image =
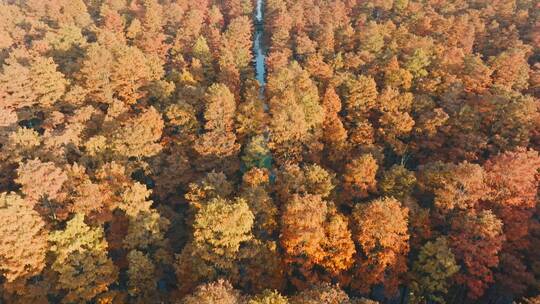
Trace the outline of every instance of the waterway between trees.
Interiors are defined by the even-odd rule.
[[[265,62],[266,56],[266,49],[264,35],[264,0],[257,0],[256,5],[256,9],[254,15],[254,22],[255,28],[253,49],[254,53],[256,78],[261,86],[261,99],[264,95],[264,88],[266,80],[266,66]]]

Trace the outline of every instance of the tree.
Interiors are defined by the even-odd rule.
[[[346,99],[347,119],[354,127],[354,124],[367,118],[366,116],[369,111],[375,107],[378,94],[376,83],[372,77],[362,75],[357,78],[359,79],[351,79],[347,84],[347,94]]]
[[[224,9],[230,21],[234,18],[244,15],[248,15],[253,12],[252,2],[248,0],[231,0],[224,3]]]
[[[318,195],[322,198],[328,198],[335,186],[335,174],[327,170],[316,164],[309,164],[302,167],[295,165],[290,165],[284,166],[281,170],[277,172],[275,188],[279,198],[283,203],[288,201],[289,197],[295,194],[307,194]]]
[[[434,193],[434,204],[437,209],[444,214],[448,213],[455,209],[460,210],[472,209],[478,206],[480,200],[485,198],[488,193],[485,181],[485,173],[482,167],[476,164],[472,164],[467,162],[463,162],[457,165],[436,162],[425,165],[422,169],[419,178],[419,186],[423,191]]]
[[[231,201],[218,197],[201,206],[195,216],[193,224],[193,234],[191,242],[184,247],[181,254],[177,256],[176,269],[177,276],[185,279],[181,283],[181,292],[191,291],[200,281],[217,279],[221,275],[232,277],[238,271],[236,263],[239,257],[240,246],[253,238],[252,229],[254,217],[246,202],[241,199]]]
[[[389,61],[384,72],[384,81],[385,85],[391,87],[396,88],[402,88],[406,90],[410,89],[413,77],[410,72],[400,67],[398,60],[396,56],[393,56]]]
[[[52,232],[49,238],[51,245],[50,251],[53,257],[53,262],[50,268],[58,274],[57,289],[67,292],[62,301],[66,303],[90,301],[99,294],[108,290],[108,286],[114,282],[117,278],[118,273],[112,261],[107,255],[107,243],[104,237],[104,230],[100,227],[94,228],[87,225],[84,221],[84,215],[80,214],[76,214],[72,219],[68,221],[65,229]]]
[[[287,298],[276,291],[265,290],[262,294],[257,295],[251,299],[249,300],[248,304],[288,304],[289,302]]]
[[[391,196],[401,200],[408,198],[412,195],[414,188],[416,184],[416,178],[414,172],[410,171],[402,165],[393,165],[390,169],[384,172],[378,186],[382,194],[386,196]]]
[[[10,133],[4,148],[6,155],[3,157],[9,158],[14,161],[21,161],[24,159],[30,159],[35,156],[39,146],[41,145],[42,138],[40,137],[39,133],[32,129],[27,128],[23,127],[19,127],[16,131]],[[9,119],[8,113],[6,118]]]
[[[492,268],[496,267],[499,263],[499,251],[501,250],[504,239],[502,228],[503,224],[490,210],[478,211],[480,212],[473,211],[463,214],[459,214],[452,218],[451,223],[451,232],[449,238],[450,246],[462,270],[456,274],[456,282],[464,285],[468,287],[468,297],[472,299],[476,299],[483,295],[489,283],[493,282],[493,277]]]
[[[408,216],[408,209],[402,206],[400,202],[393,198],[387,197],[372,201],[366,204],[357,204],[354,208],[352,216],[354,224],[353,238],[361,250],[358,255],[357,266],[353,287],[365,293],[375,284],[380,283],[384,284],[386,295],[390,296],[396,293],[400,278],[407,270],[406,258],[409,251]]]
[[[422,246],[417,258],[412,267],[411,281],[410,285],[411,289],[411,303],[423,303],[430,301],[441,303],[445,303],[444,297],[448,291],[449,280],[454,274],[458,272],[460,268],[456,263],[454,255],[448,245],[447,237],[440,237],[433,241],[428,242]]]
[[[151,57],[147,57],[137,47],[120,46],[113,51],[115,60],[111,63],[110,78],[110,83],[113,89],[115,97],[127,104],[133,104],[146,95],[146,91],[144,89],[151,81],[156,80],[162,77],[163,71],[161,66],[156,66]]]
[[[492,83],[491,75],[492,71],[489,67],[485,65],[481,58],[478,56],[466,56],[464,62],[464,69],[462,75],[461,75],[465,90],[469,92],[478,93],[480,94],[485,92],[489,87]]]
[[[325,230],[325,238],[322,243],[321,246],[324,256],[318,262],[325,270],[329,272],[332,277],[336,277],[340,279],[339,275],[353,266],[354,261],[353,257],[356,251],[349,226],[348,219],[343,215],[337,212],[334,206],[330,206],[324,226]]]
[[[63,184],[68,178],[66,174],[62,169],[57,167],[53,162],[43,162],[37,158],[21,164],[17,170],[18,176],[17,181],[22,187],[22,191],[30,201],[34,201],[37,202],[42,199],[49,199],[53,200],[58,198]]]
[[[262,239],[271,239],[278,225],[278,209],[268,190],[269,190],[269,170],[254,168],[244,174],[241,196],[248,204],[255,217],[254,227],[253,231],[256,236]]]
[[[25,201],[16,193],[0,193],[0,219],[3,223],[0,229],[0,272],[7,282],[5,286],[16,283],[18,281],[24,284],[25,280],[33,276],[40,274],[45,265],[45,257],[48,246],[47,241],[47,232],[45,228],[45,223],[37,212],[33,210],[31,202]]]
[[[290,267],[290,275],[297,271],[302,275],[298,278],[292,277],[293,283],[300,288],[305,288],[306,283],[314,283],[327,276],[337,278],[341,273],[352,266],[355,249],[345,217],[338,214],[332,205],[330,206],[317,195],[295,195],[286,203],[282,218],[281,243],[285,253],[285,261]],[[318,265],[327,272],[318,274],[314,268]]]
[[[254,218],[245,201],[240,199],[234,202],[229,202],[222,199],[214,199],[202,208],[196,216],[193,226],[194,231],[193,236],[194,243],[202,257],[218,265],[224,265],[229,261],[234,258],[239,249],[240,244],[252,238],[251,231]]]
[[[242,297],[239,291],[235,290],[229,282],[224,280],[219,280],[217,281],[199,286],[193,294],[186,297],[182,300],[182,304],[240,304],[242,300]]]
[[[149,257],[143,253],[137,250],[131,250],[127,256],[129,267],[127,273],[129,278],[128,285],[128,291],[131,296],[137,297],[142,300],[150,300],[156,289],[155,266]]]
[[[193,57],[199,60],[205,70],[205,77],[213,77],[215,72],[213,66],[213,59],[211,51],[207,41],[204,36],[199,36],[195,42],[192,48]]]
[[[351,303],[349,298],[345,292],[336,285],[332,285],[327,283],[322,283],[314,285],[310,288],[303,291],[299,293],[290,299],[290,304],[326,304],[341,303],[346,304]]]
[[[169,46],[165,42],[167,37],[163,32],[163,24],[166,19],[164,18],[162,5],[157,0],[143,0],[141,4],[142,15],[140,19],[141,29],[140,33],[136,38],[136,45],[147,54],[159,56],[160,58],[164,58],[167,54]]]
[[[386,142],[392,146],[397,154],[402,155],[405,151],[404,143],[401,139],[409,134],[413,129],[415,122],[409,113],[413,102],[413,95],[409,93],[400,94],[398,90],[391,88],[386,88],[379,96],[377,107],[381,115],[378,121],[380,126],[378,132]]]
[[[158,142],[161,138],[164,126],[164,123],[160,113],[153,107],[150,107],[139,115],[130,118],[124,123],[122,127],[116,129],[112,136],[110,144],[113,151],[125,157],[149,157],[154,155],[161,151],[162,147]]]
[[[262,135],[258,135],[253,137],[252,137],[245,147],[243,153],[242,160],[246,171],[248,171],[252,168],[269,168],[271,165],[271,159],[270,152],[267,146],[267,139]]]
[[[101,44],[93,43],[88,47],[80,69],[78,77],[83,88],[86,90],[88,99],[104,103],[112,103],[113,93],[113,86],[111,82],[112,71],[111,71],[114,59],[111,51]]]
[[[3,108],[20,108],[33,105],[35,101],[36,96],[30,85],[31,81],[31,76],[29,68],[20,64],[16,58],[9,57],[6,60],[2,67],[2,72],[0,75],[0,103]]]
[[[222,41],[221,50],[222,53],[226,52],[231,54],[233,57],[234,66],[240,71],[244,71],[252,59],[251,51],[252,43],[251,37],[252,35],[252,22],[248,16],[241,16],[236,18],[232,19],[226,30],[223,34],[221,41]]]
[[[268,241],[253,239],[240,249],[240,260],[237,262],[239,270],[235,275],[234,280],[238,282],[237,285],[244,290],[249,290],[253,293],[259,293],[267,289],[272,289],[280,291],[284,290],[286,286],[286,268],[283,261],[281,253],[281,249],[276,241]]]
[[[347,132],[344,127],[341,121],[338,113],[340,112],[342,107],[340,98],[336,93],[334,87],[330,87],[326,89],[326,91],[322,103],[325,115],[323,126],[323,133],[324,131],[323,139],[327,144],[330,151],[334,149],[338,149],[340,145],[344,143],[347,138]]]
[[[63,74],[57,71],[57,66],[52,58],[37,57],[32,63],[30,67],[30,85],[36,98],[35,102],[44,107],[49,107],[58,101],[65,91],[68,83]]]
[[[295,285],[302,287],[302,279],[307,280],[313,280],[313,276],[310,272],[322,254],[321,244],[325,237],[324,226],[325,217],[327,212],[327,205],[320,197],[311,195],[302,197],[295,194],[290,202],[285,205],[281,221],[282,228],[280,237],[282,246],[285,252],[285,259],[286,263],[292,266],[289,275],[291,275],[293,270],[297,267],[304,278],[299,278]]]
[[[359,198],[364,198],[368,197],[369,192],[376,192],[376,176],[378,168],[377,162],[371,154],[365,154],[350,161],[345,167],[345,172],[343,178],[343,185],[346,193],[346,197]]]
[[[529,150],[523,148],[519,148],[514,152],[507,152],[493,157],[485,163],[484,167],[486,171],[486,182],[491,189],[494,203],[501,206],[533,208],[535,205],[536,191],[538,183],[537,176],[540,165],[540,157],[537,151]]]
[[[490,158],[484,165],[486,172],[486,183],[489,187],[490,195],[489,205],[503,223],[503,229],[506,241],[503,245],[500,268],[496,275],[497,283],[516,294],[522,294],[533,281],[531,269],[526,266],[528,257],[533,249],[530,235],[534,225],[534,214],[537,202],[538,172],[540,168],[540,158],[537,151],[520,148],[513,152],[506,152]]]
[[[206,132],[198,140],[195,145],[197,152],[203,156],[213,156],[219,158],[224,158],[236,154],[240,147],[236,140],[236,136],[234,132],[234,117],[236,109],[236,103],[234,97],[227,86],[220,84],[214,84],[206,90],[205,101],[206,105],[204,114],[205,122],[204,128]]]
[[[490,58],[489,62],[491,67],[493,70],[493,83],[510,90],[513,89],[520,90],[524,89],[528,86],[529,68],[527,61],[529,51],[528,47],[524,47],[516,46],[518,47],[513,47],[505,51],[494,57]]]
[[[83,166],[76,163],[71,166],[68,166],[65,171],[67,178],[65,182],[63,183],[61,193],[59,196],[62,203],[59,207],[63,211],[55,211],[58,213],[63,213],[67,215],[71,212],[80,213],[85,215],[89,218],[94,219],[102,217],[101,221],[108,217],[102,216],[109,213],[108,207],[107,196],[104,192],[102,187],[98,183],[94,183],[86,173],[86,168]]]
[[[189,190],[186,194],[185,197],[193,209],[197,211],[213,199],[220,198],[229,198],[234,191],[233,184],[229,181],[224,173],[212,171],[195,183],[188,184]]]
[[[282,164],[294,162],[301,159],[304,148],[301,143],[309,143],[316,140],[311,132],[315,130],[323,123],[324,115],[319,99],[318,89],[307,71],[303,70],[297,62],[293,62],[288,66],[269,74],[267,87],[271,119],[270,124],[271,139],[270,144],[277,162]]]

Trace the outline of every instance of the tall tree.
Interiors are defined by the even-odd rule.
[[[456,276],[456,282],[465,285],[468,289],[468,296],[472,299],[476,299],[483,295],[488,285],[494,281],[492,269],[499,265],[499,253],[502,247],[504,237],[502,229],[503,223],[490,210],[480,211],[481,212],[472,211],[468,213],[456,215],[451,221],[451,232],[449,238],[451,248],[462,270]]]
[[[131,117],[120,127],[116,129],[112,136],[110,143],[112,150],[120,155],[127,157],[148,157],[156,154],[163,148],[159,142],[161,138],[164,126],[164,122],[160,113],[154,107],[150,107],[139,115]]]
[[[241,199],[231,201],[221,198],[214,198],[202,206],[195,216],[193,224],[193,234],[191,242],[185,246],[176,263],[176,272],[179,277],[185,278],[180,287],[183,292],[189,291],[202,281],[215,279],[223,275],[231,277],[238,271],[236,263],[239,257],[240,246],[253,238],[251,230],[253,225],[254,217],[246,202]]]
[[[235,290],[231,284],[227,281],[223,280],[219,280],[214,282],[202,285],[197,288],[194,293],[184,298],[181,303],[185,304],[240,304],[242,300],[242,297],[239,291]]]
[[[371,154],[365,154],[352,160],[345,166],[345,170],[343,178],[343,184],[345,192],[344,196],[347,198],[364,198],[368,197],[369,193],[377,191],[376,184],[377,182],[376,177],[378,166],[377,162]]]
[[[53,257],[53,262],[50,268],[58,274],[58,280],[55,288],[67,292],[61,301],[68,303],[84,301],[89,301],[99,294],[108,290],[109,285],[113,283],[117,278],[118,272],[112,261],[107,255],[107,243],[104,237],[104,230],[100,227],[94,228],[87,225],[84,221],[84,215],[80,214],[76,214],[72,219],[67,222],[67,227],[63,230],[55,231],[50,234],[50,238],[51,246],[50,251]]]
[[[282,217],[281,243],[285,251],[285,260],[289,265],[291,279],[296,286],[303,288],[320,280],[325,280],[325,277],[338,278],[341,273],[352,266],[355,251],[350,232],[347,227],[347,220],[335,211],[334,207],[322,200],[320,196],[314,195],[307,195],[303,196],[295,195],[285,205]],[[324,269],[326,273],[318,273],[315,269],[317,265]],[[298,278],[292,275],[297,271],[301,274]]]
[[[30,85],[36,97],[35,102],[41,106],[48,107],[56,103],[65,92],[68,82],[62,73],[57,70],[57,66],[52,58],[37,57],[32,63],[30,67]]]
[[[444,237],[438,237],[435,241],[431,241],[423,245],[418,255],[417,259],[412,266],[411,281],[410,285],[412,292],[411,303],[423,303],[430,301],[441,303],[445,303],[444,297],[448,291],[450,284],[449,280],[454,274],[458,272],[460,267],[457,265],[454,255],[448,245],[448,240]]]
[[[361,249],[357,257],[356,279],[352,281],[352,286],[365,293],[375,284],[382,283],[385,288],[386,295],[391,296],[395,294],[401,277],[407,270],[407,263],[406,258],[409,251],[408,216],[408,209],[402,206],[400,202],[393,198],[387,197],[364,204],[357,204],[353,211],[353,218],[355,230],[352,237]]]
[[[234,97],[227,86],[220,84],[215,84],[210,87],[206,93],[205,98],[206,107],[204,112],[205,124],[204,126],[205,132],[197,141],[195,148],[200,155],[207,157],[215,157],[219,159],[231,156],[237,153],[240,147],[236,140],[236,136],[234,132],[234,119],[236,108],[236,103]]]
[[[496,274],[497,282],[511,292],[517,294],[523,294],[533,281],[531,269],[527,267],[527,257],[533,249],[530,235],[535,222],[534,218],[537,202],[537,190],[539,182],[538,176],[540,168],[540,158],[537,151],[528,150],[521,148],[514,152],[507,152],[493,157],[486,162],[484,166],[486,171],[486,182],[490,188],[490,206],[504,224],[503,229],[506,240],[503,246],[500,271]]]
[[[23,199],[18,195],[14,193],[0,193],[0,218],[3,224],[0,230],[0,272],[7,282],[5,287],[10,289],[10,283],[15,286],[14,290],[20,288],[24,291],[17,283],[24,286],[25,280],[35,275],[39,275],[45,266],[45,255],[48,247],[47,240],[47,232],[45,227],[45,223],[37,212],[33,210],[32,203]]]

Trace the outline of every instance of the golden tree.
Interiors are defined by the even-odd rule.
[[[408,209],[402,206],[400,202],[391,197],[386,197],[364,204],[357,204],[353,211],[353,218],[355,230],[352,237],[361,249],[358,256],[356,274],[356,279],[352,283],[354,288],[358,288],[362,292],[368,292],[373,285],[380,283],[384,284],[386,294],[390,296],[396,293],[401,276],[407,271],[406,257],[409,251],[408,216]]]
[[[153,107],[151,107],[139,115],[132,117],[125,122],[122,127],[116,129],[112,136],[110,143],[112,150],[120,155],[127,157],[148,157],[157,154],[162,148],[161,144],[158,142],[161,138],[164,126],[164,123],[161,114]]]
[[[290,267],[289,272],[290,278],[297,287],[304,288],[310,283],[314,283],[322,279],[338,278],[341,273],[352,266],[355,250],[346,218],[338,213],[333,205],[329,205],[317,195],[307,195],[301,196],[296,194],[285,204],[281,222],[282,229],[280,237],[282,246],[285,252],[285,261]],[[322,267],[325,272],[319,273],[315,270],[316,266]],[[296,270],[300,273],[300,277],[291,276]]]
[[[0,193],[0,218],[3,224],[0,230],[0,271],[7,282],[6,287],[17,282],[24,284],[25,280],[33,276],[40,274],[45,265],[45,255],[48,247],[47,240],[47,232],[45,228],[45,223],[37,212],[33,210],[33,203],[24,200],[18,195],[14,193]]]
[[[345,197],[360,198],[368,197],[369,193],[377,190],[376,186],[377,184],[376,176],[378,168],[377,162],[371,154],[365,154],[352,160],[345,167],[345,172],[343,178],[343,184],[345,192],[346,192]]]
[[[213,156],[219,158],[230,156],[236,154],[239,150],[240,146],[236,141],[236,136],[234,132],[234,119],[236,108],[236,103],[234,97],[227,86],[220,84],[213,84],[207,91],[205,97],[206,106],[204,114],[205,122],[204,128],[206,132],[198,140],[195,145],[196,151],[203,156]]]
[[[49,238],[51,245],[50,251],[53,258],[51,269],[58,274],[58,280],[55,288],[67,292],[62,300],[65,303],[90,301],[96,296],[108,290],[109,285],[116,281],[118,275],[117,270],[112,261],[107,255],[107,243],[104,237],[104,233],[101,227],[94,228],[87,225],[84,221],[84,215],[80,214],[76,214],[72,219],[68,221],[65,229],[52,232]]]

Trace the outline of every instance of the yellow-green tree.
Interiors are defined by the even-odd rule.
[[[102,227],[91,227],[84,222],[84,215],[80,214],[76,214],[72,219],[68,221],[64,230],[55,231],[50,233],[49,240],[51,244],[50,250],[53,260],[50,268],[58,274],[58,279],[56,283],[56,289],[66,292],[62,300],[63,303],[84,302],[89,301],[98,295],[108,290],[109,285],[115,282],[118,276],[118,272],[112,261],[107,255],[107,242],[104,238],[104,232]]]
[[[332,285],[328,283],[320,283],[312,286],[311,288],[304,290],[291,298],[290,301],[291,304],[329,304],[338,303],[347,304],[352,303],[348,296],[340,287],[336,285]]]
[[[276,291],[266,290],[261,294],[257,295],[248,301],[248,304],[289,304],[288,298],[282,295],[278,292]]]
[[[196,214],[192,225],[193,233],[191,241],[186,245],[177,259],[176,266],[177,277],[185,278],[180,283],[182,292],[188,292],[202,281],[216,279],[220,276],[233,277],[238,271],[237,262],[240,257],[240,246],[253,238],[252,229],[254,217],[247,204],[242,198],[232,201],[217,197],[202,205]]]
[[[459,267],[445,237],[438,237],[435,241],[431,241],[423,245],[418,255],[417,259],[412,266],[411,281],[409,284],[411,291],[410,295],[412,303],[424,303],[431,301],[438,303],[445,303],[445,296],[451,283],[450,280],[454,274],[459,271]]]
[[[141,301],[151,301],[157,288],[156,271],[155,267],[151,259],[147,255],[140,251],[136,250],[133,250],[128,253],[127,257],[129,266],[127,271],[128,279],[128,292],[131,296],[136,298]]]

